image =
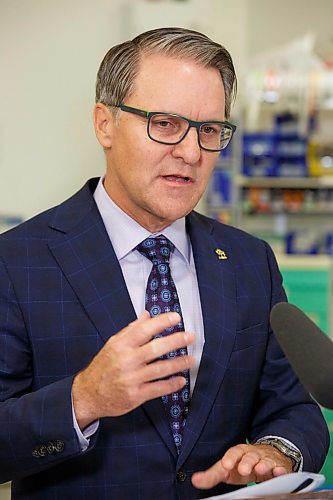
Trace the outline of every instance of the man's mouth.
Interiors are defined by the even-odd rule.
[[[181,183],[188,183],[193,182],[193,181],[190,177],[178,175],[166,175],[161,177],[170,181]]]

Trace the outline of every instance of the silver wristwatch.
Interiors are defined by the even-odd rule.
[[[293,472],[297,472],[299,470],[302,460],[301,453],[297,449],[290,446],[285,441],[278,438],[261,438],[253,444],[264,444],[271,445],[293,461],[293,469],[292,467]]]

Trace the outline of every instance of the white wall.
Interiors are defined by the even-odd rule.
[[[120,2],[100,0],[98,9],[94,0],[0,0],[0,213],[12,214],[17,213],[27,217],[58,202],[78,188],[87,177],[103,172],[103,156],[96,143],[91,123],[91,110],[93,105],[95,76],[101,58],[110,46],[121,40],[120,25]]]
[[[300,37],[309,32],[316,34],[316,40],[315,47],[318,54],[333,61],[333,0],[319,0],[315,1],[307,0],[281,0],[278,2],[275,0],[249,0],[247,21],[249,26],[248,35],[248,43],[247,50],[249,55],[255,54],[284,44],[288,41]]]

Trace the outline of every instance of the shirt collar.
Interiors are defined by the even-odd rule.
[[[156,236],[161,233],[170,240],[189,264],[190,260],[190,243],[185,226],[185,216],[177,220],[161,232],[152,234],[127,215],[121,208],[116,205],[107,193],[102,182],[105,178],[101,177],[94,193],[94,198],[117,257],[120,260],[130,253],[139,243],[150,236]]]

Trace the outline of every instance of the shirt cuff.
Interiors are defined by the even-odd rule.
[[[87,450],[89,446],[90,442],[90,437],[94,434],[95,434],[98,429],[99,425],[99,420],[93,422],[89,425],[82,431],[81,430],[78,424],[75,414],[73,403],[73,400],[72,403],[72,410],[73,426],[78,438],[80,447],[82,452]]]

